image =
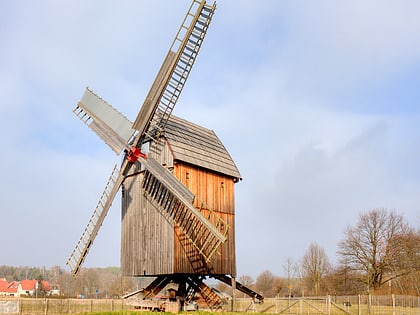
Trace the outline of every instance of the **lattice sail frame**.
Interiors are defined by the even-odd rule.
[[[192,66],[198,53],[216,7],[215,1],[212,5],[207,5],[205,1],[194,0],[191,5],[174,40],[161,68],[158,73],[133,125],[125,117],[88,88],[74,111],[76,115],[96,133],[110,146],[113,151],[119,154],[124,150],[128,159],[124,159],[120,171],[114,169],[105,190],[106,199],[101,198],[88,224],[75,248],[67,261],[67,265],[71,268],[72,274],[76,277],[94,240],[125,177],[132,165],[140,158],[140,162],[155,176],[159,176],[164,166],[158,165],[153,172],[148,166],[149,160],[143,159],[140,149],[144,141],[152,139],[158,141],[189,75]],[[194,238],[190,239],[200,252],[208,261],[220,244],[226,240],[226,234],[222,233],[195,208],[183,200],[181,202],[190,213],[200,221],[216,241],[212,244],[217,247],[210,251],[203,251]],[[168,187],[178,195],[181,191],[178,185]],[[111,181],[112,188],[107,187]],[[182,222],[178,225],[183,228]],[[134,157],[129,153],[135,153]]]

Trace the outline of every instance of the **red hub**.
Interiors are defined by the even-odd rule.
[[[127,157],[128,161],[135,163],[133,162],[135,162],[141,157],[145,159],[147,158],[146,154],[142,153],[139,148],[135,147],[132,147],[128,152]]]

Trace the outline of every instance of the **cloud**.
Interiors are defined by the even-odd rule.
[[[418,221],[417,197],[420,169],[417,165],[420,143],[418,93],[420,57],[418,3],[413,1],[391,3],[356,1],[345,3],[322,1],[311,3],[300,1],[220,1],[202,49],[175,111],[177,115],[214,130],[228,149],[245,179],[236,185],[237,256],[239,273],[255,275],[266,269],[281,273],[282,259],[291,256],[298,259],[311,242],[316,241],[333,257],[344,227],[356,220],[358,213],[376,207],[394,208],[412,221]],[[58,4],[52,1],[41,1],[36,4],[15,2],[4,4],[0,13],[0,124],[2,156],[0,189],[4,192],[0,200],[3,222],[7,222],[4,232],[10,235],[18,229],[35,231],[31,239],[18,239],[4,247],[7,264],[62,265],[91,215],[114,163],[120,161],[98,138],[71,113],[87,85],[133,121],[190,2],[172,3],[166,1],[109,3],[76,1]],[[86,262],[89,266],[119,264],[119,203],[117,199]],[[15,248],[34,248],[35,243],[48,254],[35,260],[32,255],[16,253]]]

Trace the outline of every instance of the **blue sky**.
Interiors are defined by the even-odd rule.
[[[407,0],[395,1],[257,1],[219,0],[217,10],[203,46],[174,114],[214,130],[232,155],[244,179],[236,185],[236,235],[238,274],[256,276],[266,269],[281,275],[286,258],[300,259],[311,242],[316,242],[324,248],[332,261],[336,261],[337,246],[347,225],[354,225],[360,212],[383,207],[402,214],[414,226],[420,226],[420,167],[418,162],[420,153],[420,33],[420,2]],[[0,207],[3,241],[1,247],[0,265],[63,266],[90,217],[114,164],[121,160],[72,114],[87,85],[133,121],[190,3],[186,0],[125,1],[0,1],[0,143],[2,150],[0,169]],[[86,261],[86,266],[119,266],[120,219],[120,202],[117,198]]]

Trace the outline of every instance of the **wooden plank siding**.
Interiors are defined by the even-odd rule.
[[[181,119],[171,117],[168,127],[169,131],[163,138],[164,144],[158,156],[153,145],[148,154],[169,170],[183,184],[195,195],[194,206],[205,214],[210,209],[217,213],[228,225],[229,229],[226,242],[220,245],[217,251],[212,257],[210,263],[210,273],[236,276],[235,237],[235,220],[234,185],[241,179],[240,174],[229,154],[214,132]],[[190,274],[195,273],[187,255],[185,248],[189,249],[193,246],[191,242],[182,241],[182,233],[146,200],[142,192],[141,185],[144,174],[140,172],[125,179],[123,187],[122,210],[121,267],[123,275],[132,276],[154,276],[170,274]],[[184,150],[185,144],[189,144],[189,150]],[[199,161],[195,165],[192,161]]]
[[[151,275],[168,274],[173,273],[174,233],[173,227],[158,211],[152,204],[147,201],[141,192],[141,183],[143,178],[143,174],[127,177],[123,185],[122,210],[121,247],[121,268],[124,275],[138,276],[145,275]]]
[[[235,239],[234,226],[234,182],[232,178],[205,170],[195,166],[177,162],[174,168],[174,175],[190,190],[194,193],[196,197],[194,203],[195,208],[201,208],[201,201],[204,201],[206,207],[216,212],[229,226],[229,231],[227,241],[221,245],[210,261],[213,274],[225,274],[236,275]],[[174,251],[175,249],[174,257],[176,258],[174,263],[175,273],[183,273],[192,272],[188,258],[180,242],[175,238]],[[206,210],[202,209],[202,213],[206,214]]]
[[[208,208],[218,212],[234,214],[234,184],[233,178],[212,172],[195,166],[177,162],[174,168],[174,175],[191,191],[196,195],[194,206],[199,209],[201,207],[199,201],[203,201]]]

